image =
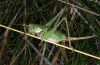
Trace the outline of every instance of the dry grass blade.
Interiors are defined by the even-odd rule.
[[[27,35],[28,36],[42,40],[50,43],[64,48],[71,50],[73,50],[73,49],[66,46],[55,43],[51,42],[41,38],[35,36],[28,33],[25,33],[21,31],[8,27],[0,24],[0,28],[1,27],[14,31],[18,33]],[[95,56],[81,51],[74,49],[74,51],[87,56],[100,60],[100,57]]]
[[[65,1],[59,0],[57,0],[65,4],[67,4],[71,6],[79,9],[87,12],[97,16],[100,16],[100,15],[96,13],[85,9],[75,5],[70,3],[66,3]]]
[[[31,65],[35,65],[36,61],[38,61],[39,55],[36,55],[35,59],[33,58]],[[43,48],[43,45],[42,45],[39,51],[40,52],[42,52]]]
[[[54,65],[56,65],[57,61],[58,58],[60,53],[60,49],[58,48],[56,53],[54,55],[53,59],[51,63]]]
[[[10,64],[8,65],[13,65],[14,63],[20,55],[25,49],[27,46],[28,45],[24,46],[22,50],[14,57],[16,58],[12,58]]]
[[[28,39],[24,37],[24,40],[35,50],[40,57],[44,59],[44,61],[49,65],[53,65],[43,56],[42,55],[38,50]]]
[[[4,37],[4,42],[0,51],[0,59],[1,61],[2,53],[3,53],[5,44],[6,44],[9,33],[9,32],[8,28],[5,32]],[[13,19],[13,21],[12,19],[8,26],[9,27],[11,27],[18,15],[21,8],[20,7],[17,13],[16,13]]]

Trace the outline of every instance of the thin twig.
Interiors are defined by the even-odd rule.
[[[46,42],[48,42],[57,46],[59,46],[65,48],[69,50],[74,50],[72,48],[59,44],[49,41],[45,39],[43,39],[39,37],[37,37],[31,34],[20,31],[9,27],[5,26],[1,24],[0,23],[0,27],[2,27],[16,32],[22,34],[24,34],[31,37],[36,38],[40,40],[42,40]],[[88,56],[96,59],[100,60],[100,57],[95,56],[87,53],[85,52],[84,52],[74,49],[75,52]]]

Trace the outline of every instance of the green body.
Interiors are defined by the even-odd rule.
[[[43,38],[49,41],[56,42],[57,43],[61,41],[65,40],[65,35],[63,34],[59,31],[48,29],[47,27],[39,25],[33,24],[29,24],[28,32],[34,35],[35,34],[39,34],[41,38]],[[47,29],[47,31],[45,33],[44,31]],[[43,34],[43,32],[44,32],[44,33]]]
[[[65,35],[58,31],[56,31],[57,27],[61,24],[62,21],[63,23],[63,19],[61,20],[60,20],[62,15],[64,11],[63,8],[55,17],[50,20],[47,24],[43,25],[29,24],[28,27],[29,25],[28,30],[28,32],[34,35],[36,34],[36,35],[49,41],[55,42],[59,42],[65,40]],[[54,22],[55,20],[56,22],[56,26],[55,24],[54,28],[50,28],[51,26]]]
[[[53,31],[48,31],[48,33],[45,33],[43,38],[48,40],[49,41],[56,42],[57,43],[61,41],[64,41],[66,37],[65,36],[65,35],[58,31],[55,31],[51,32]]]

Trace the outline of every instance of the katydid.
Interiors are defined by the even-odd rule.
[[[82,40],[82,39],[88,39],[88,38],[92,38],[96,36],[86,36],[86,37],[66,37],[66,35],[60,32],[60,31],[56,30],[58,26],[64,21],[66,21],[66,18],[65,17],[60,20],[61,16],[63,14],[63,9],[58,13],[58,15],[56,15],[54,18],[48,22],[46,25],[29,24],[28,32],[32,34],[38,34],[39,37],[43,38],[49,41],[51,41],[57,43],[62,41],[74,41],[74,40]],[[57,19],[57,22],[56,22],[57,26],[54,27],[54,28],[50,28],[51,25],[52,25],[52,23]],[[58,19],[57,18],[58,18]],[[60,20],[60,21],[59,20]],[[58,23],[59,22],[59,23]]]
[[[29,24],[28,32],[34,35],[36,35],[43,38],[43,39],[44,35],[48,30],[50,30],[49,28],[50,28],[51,25],[52,25],[52,23],[57,19],[57,22],[59,22],[60,19],[62,14],[63,14],[63,9],[52,19],[46,25],[43,26],[43,25],[35,25],[35,24]],[[43,56],[45,54],[45,50],[46,50],[46,44],[44,45],[43,53],[42,53]],[[42,59],[41,59],[41,63],[42,63]],[[58,18],[58,19],[57,18]],[[41,41],[42,42],[42,41]]]
[[[88,38],[92,38],[96,36],[86,36],[86,37],[66,37],[66,35],[57,30],[55,30],[54,28],[53,29],[52,28],[50,28],[48,30],[47,33],[44,34],[43,37],[41,37],[49,41],[51,41],[57,43],[61,41],[69,41],[70,40],[70,41],[74,41],[74,40],[82,40],[82,39],[88,39]],[[32,34],[35,32],[35,33],[39,33],[40,36],[42,32],[44,31],[45,28],[49,28],[45,26],[42,26],[42,25],[33,24],[33,27],[32,24],[30,24],[32,26],[32,28],[29,27],[28,30],[31,29],[31,31],[28,32]],[[50,29],[52,29],[51,31]],[[64,19],[62,21],[64,20]],[[33,29],[32,28],[33,28]],[[33,32],[32,32],[33,31]]]

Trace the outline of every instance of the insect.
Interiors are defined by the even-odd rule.
[[[65,17],[61,19],[61,17],[63,13],[63,10],[62,10],[58,13],[58,15],[55,16],[52,20],[49,21],[46,25],[30,24],[28,25],[28,32],[34,35],[37,35],[39,37],[43,38],[44,39],[48,40],[48,41],[52,41],[52,42],[59,43],[59,42],[65,42],[65,41],[75,41],[75,40],[89,39],[89,38],[92,38],[95,37],[94,35],[93,36],[86,36],[86,37],[66,37],[66,35],[64,34],[63,33],[57,30],[57,28],[63,21],[66,21],[67,22],[67,19]],[[56,23],[58,25],[54,26],[54,28],[52,28],[50,27],[54,21],[57,19]],[[61,20],[60,19],[61,19]]]
[[[66,37],[66,35],[57,30],[49,30],[48,28],[48,31],[44,33],[42,32],[44,31],[46,27],[41,25],[33,24],[29,24],[28,32],[34,35],[37,34],[38,34],[38,36],[43,38],[49,41],[51,41],[57,43],[61,41],[70,41],[68,40],[72,41],[85,39],[92,38],[96,36],[92,36],[80,37]],[[41,36],[41,34],[42,34],[42,35]]]
[[[50,41],[54,42],[58,42],[64,40],[65,38],[64,34],[63,34],[58,31],[50,31],[51,30],[46,29],[48,30],[47,32],[47,33],[43,31],[47,28],[42,26],[35,24],[29,24],[28,32],[34,35],[36,35]],[[48,31],[50,32],[48,34]],[[43,32],[44,32],[44,33],[43,34]],[[58,38],[58,36],[59,36],[59,37]]]

